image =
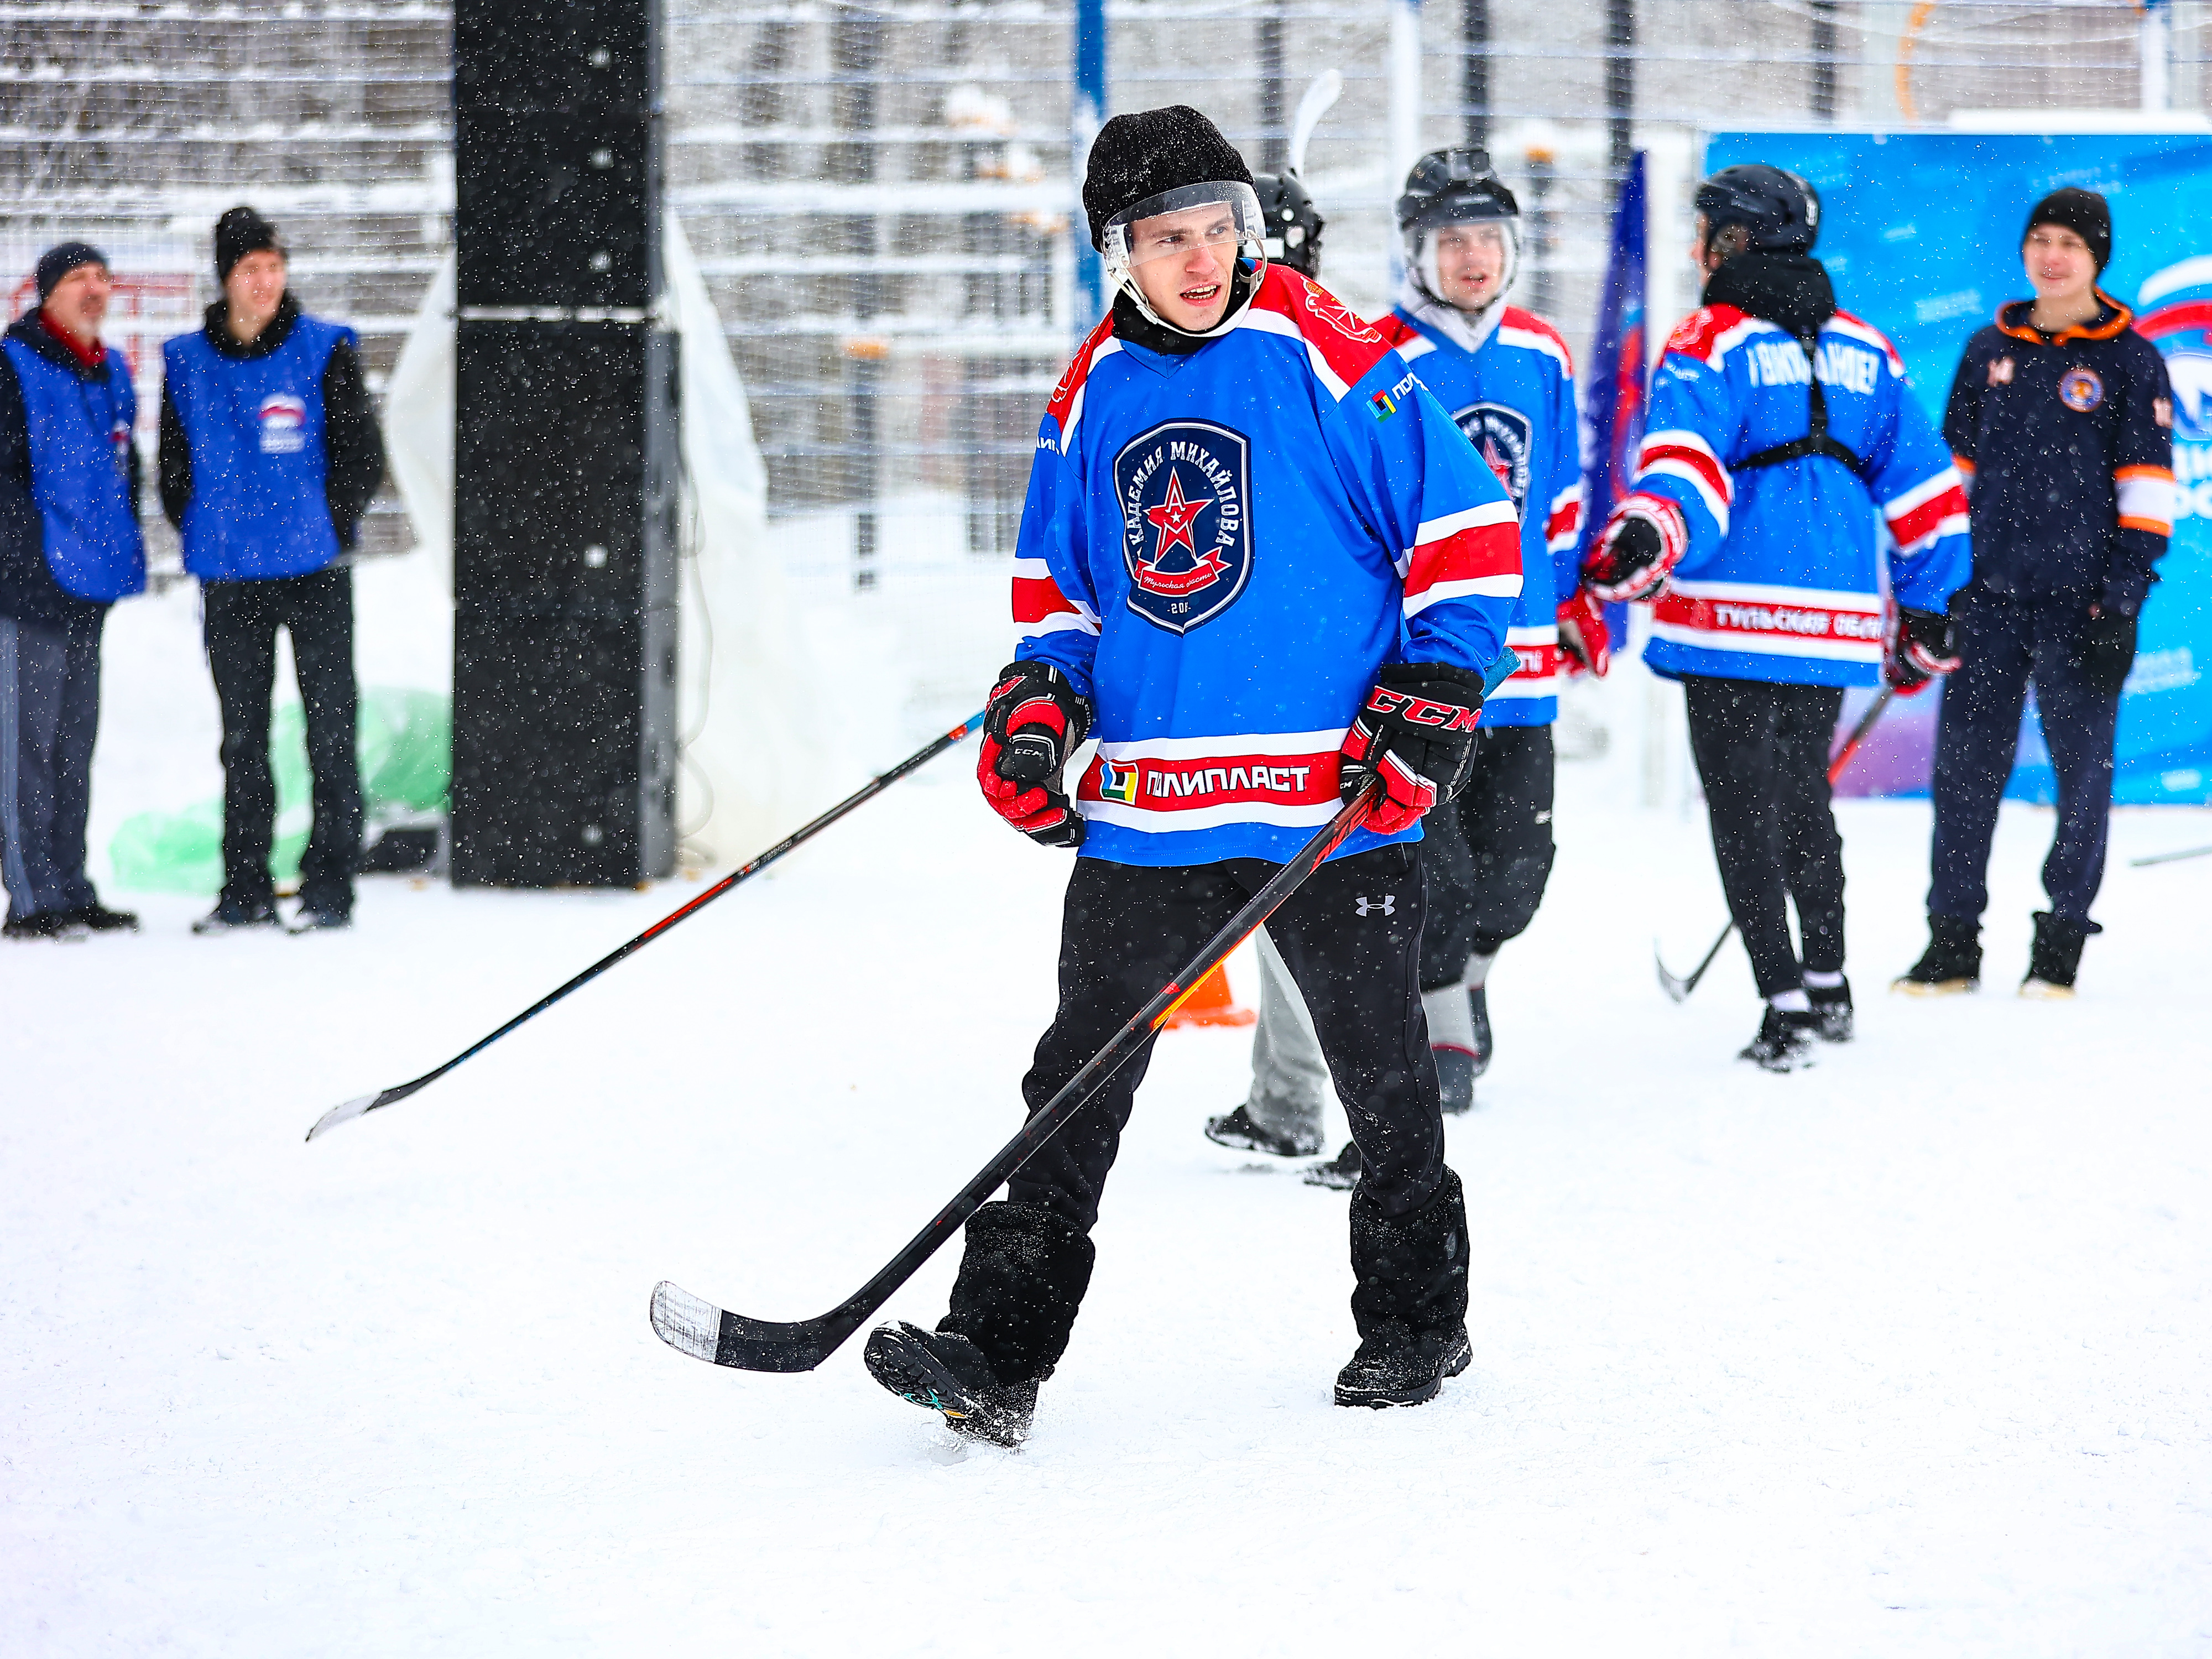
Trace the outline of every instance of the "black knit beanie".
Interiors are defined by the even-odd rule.
[[[1254,182],[1247,162],[1206,116],[1186,106],[1172,106],[1115,116],[1101,129],[1090,150],[1082,194],[1094,249],[1102,247],[1106,223],[1115,215],[1153,196],[1188,185],[1220,181]]]
[[[106,258],[98,249],[83,241],[69,241],[56,246],[40,257],[35,268],[35,280],[39,300],[42,305],[63,279],[73,270],[88,264],[106,264]]]
[[[2112,218],[2108,204],[2103,194],[2081,188],[2069,186],[2055,190],[2036,204],[2022,233],[2022,246],[2035,227],[2046,224],[2073,230],[2088,246],[2100,276],[2111,258],[2112,242]]]
[[[216,268],[219,284],[226,280],[234,267],[247,253],[263,251],[283,252],[274,227],[251,206],[240,205],[226,211],[216,223],[214,240]]]

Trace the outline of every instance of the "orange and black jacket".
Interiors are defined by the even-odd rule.
[[[2011,301],[1968,342],[1950,392],[1943,433],[1970,487],[1974,589],[1988,592],[2094,603],[2132,615],[2139,609],[2168,544],[2174,507],[2171,391],[2162,356],[2133,326],[2133,313],[2100,292],[2101,310],[2094,322],[2047,337],[2030,325],[2031,301]]]

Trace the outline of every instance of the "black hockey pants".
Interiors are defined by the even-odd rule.
[[[1424,885],[1418,845],[1394,844],[1333,861],[1318,868],[1266,924],[1309,1007],[1364,1165],[1360,1187],[1385,1218],[1396,1218],[1427,1204],[1443,1180],[1443,1139],[1437,1086],[1417,988]],[[1022,1090],[1030,1113],[1046,1103],[1279,867],[1253,859],[1158,869],[1079,858],[1066,893],[1056,1018],[1040,1042]],[[1010,1182],[1010,1200],[1045,1207],[1086,1232],[1097,1221],[1099,1198],[1152,1053],[1149,1042]]]
[[[1732,917],[1743,937],[1760,995],[1767,998],[1802,988],[1802,971],[1839,972],[1844,966],[1844,879],[1840,838],[1833,822],[1826,769],[1843,694],[1838,688],[1684,675],[1689,727],[1695,763],[1706,795],[1717,860]],[[1790,899],[1796,904],[1803,946],[1802,965],[1791,941],[1787,909]]]
[[[1555,855],[1553,831],[1555,754],[1551,726],[1488,728],[1480,733],[1469,781],[1458,797],[1425,817],[1422,860],[1427,883],[1421,981],[1425,992],[1461,983],[1473,957],[1489,957],[1529,927],[1543,896]]]

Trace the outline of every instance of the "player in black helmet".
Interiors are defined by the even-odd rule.
[[[1322,239],[1326,222],[1296,169],[1287,168],[1279,174],[1258,174],[1253,182],[1261,206],[1265,230],[1264,246],[1269,263],[1284,264],[1310,278],[1320,279]]]

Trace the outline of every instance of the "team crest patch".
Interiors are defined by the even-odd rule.
[[[1510,499],[1517,514],[1522,511],[1529,489],[1533,425],[1527,417],[1517,411],[1496,403],[1480,403],[1462,410],[1454,416],[1455,422],[1488,465]]]
[[[2058,392],[2063,402],[2077,412],[2089,413],[2100,404],[2105,396],[2105,391],[2100,377],[2087,367],[2077,367],[2066,372],[2059,382]]]
[[[1161,423],[1132,441],[1115,458],[1112,474],[1125,525],[1124,557],[1131,584],[1126,603],[1139,617],[1170,631],[1184,634],[1218,616],[1240,596],[1250,576],[1253,560],[1249,513],[1249,444],[1242,434],[1211,422],[1185,420]]]
[[[1360,319],[1333,295],[1310,278],[1303,278],[1306,308],[1311,313],[1348,338],[1364,343],[1376,343],[1382,340],[1380,333]]]

